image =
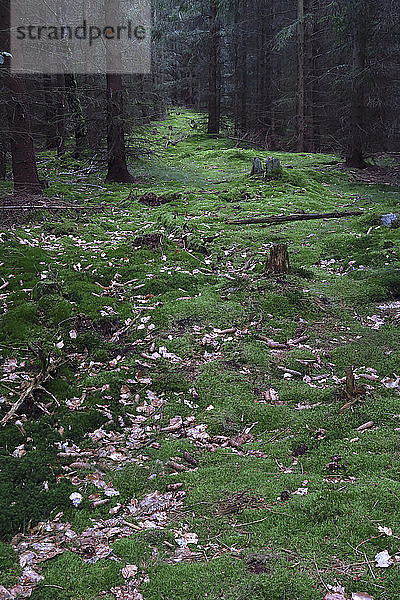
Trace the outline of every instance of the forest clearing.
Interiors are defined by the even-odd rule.
[[[1,181],[0,282],[1,319],[0,438],[0,597],[39,600],[180,600],[323,600],[397,600],[400,583],[400,468],[399,464],[400,320],[399,230],[389,216],[400,213],[400,155],[381,155],[368,170],[345,170],[338,155],[277,152],[245,147],[230,137],[207,135],[203,116],[188,110],[171,109],[168,117],[134,132],[155,144],[151,156],[135,161],[136,184],[106,183],[96,161],[41,151],[37,157],[39,176],[50,184],[44,196],[9,195],[11,182]],[[355,216],[276,223],[234,224],[235,220],[338,211],[360,212]],[[266,272],[272,246],[287,245],[289,273]],[[280,160],[281,170],[276,178],[249,175],[255,157],[264,165],[269,156]]]
[[[400,4],[398,0],[43,0],[0,0],[0,600],[400,600],[400,77]]]

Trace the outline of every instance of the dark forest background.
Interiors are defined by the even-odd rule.
[[[135,127],[165,116],[168,105],[186,106],[204,113],[209,134],[217,134],[222,130],[232,136],[267,149],[304,152],[334,152],[344,156],[349,167],[362,168],[375,153],[400,152],[399,92],[400,88],[400,8],[398,0],[221,0],[178,2],[171,0],[153,0],[153,72],[149,75],[125,76],[73,75],[11,77],[7,71],[7,57],[1,69],[0,176],[6,177],[6,153],[12,152],[15,183],[26,186],[35,174],[26,162],[34,150],[56,149],[61,156],[68,148],[77,156],[90,152],[101,160],[108,160],[108,180],[128,181],[130,176],[126,168],[126,160],[147,150],[130,135],[128,143],[122,138]],[[1,21],[0,50],[7,50],[7,0],[1,0]],[[30,148],[30,130],[33,134],[34,147]],[[23,163],[23,173],[18,174],[18,166]]]

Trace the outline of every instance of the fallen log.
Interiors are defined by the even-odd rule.
[[[362,211],[358,210],[356,211],[347,211],[341,212],[337,211],[329,213],[299,213],[288,215],[278,215],[266,217],[258,217],[242,219],[230,219],[225,222],[230,224],[255,224],[259,223],[266,224],[278,224],[287,222],[311,220],[340,218],[352,216],[360,216],[365,213]]]

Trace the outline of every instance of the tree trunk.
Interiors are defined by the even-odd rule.
[[[243,133],[247,128],[247,107],[248,85],[248,79],[247,75],[248,71],[247,60],[247,33],[245,30],[244,11],[242,11],[241,19],[242,17],[240,36],[239,62],[238,66],[240,74],[239,104],[239,117],[240,129]]]
[[[220,112],[219,105],[220,101],[219,94],[219,74],[218,72],[220,67],[219,62],[219,26],[217,14],[218,10],[218,0],[210,0],[210,18],[209,41],[209,72],[208,95],[208,134],[219,134],[220,124]]]
[[[364,128],[365,101],[364,74],[366,63],[367,29],[367,18],[366,11],[361,9],[358,16],[355,20],[353,38],[353,56],[352,79],[351,118],[350,124],[349,133],[348,153],[346,160],[346,166],[361,169],[367,167],[364,157],[364,145],[365,141]]]
[[[106,181],[111,182],[133,182],[134,178],[129,172],[127,167],[123,120],[123,96],[122,79],[121,75],[108,73],[106,77],[107,83],[107,108],[108,130],[107,140],[108,148],[108,169]]]
[[[106,84],[107,106],[107,136],[108,158],[108,171],[106,177],[106,181],[111,182],[118,182],[125,183],[134,182],[134,178],[128,171],[126,159],[126,151],[124,131],[124,109],[122,77],[120,72],[115,72],[117,66],[121,66],[121,54],[119,49],[116,44],[107,45],[107,67]],[[107,22],[111,24],[115,22],[116,16],[113,11],[119,14],[119,7],[115,1],[112,3],[105,3],[106,18]]]
[[[42,190],[37,171],[33,141],[31,130],[31,123],[29,105],[27,99],[25,77],[21,75],[11,75],[9,65],[9,58],[7,58],[2,66],[3,78],[6,90],[6,97],[5,104],[9,127],[10,137],[10,146],[12,158],[12,166],[14,185],[14,190],[34,194],[41,194]],[[9,51],[10,45],[10,0],[0,0],[0,21],[1,25],[0,36],[0,48],[4,51]]]
[[[314,99],[314,57],[313,46],[314,24],[314,0],[298,0],[297,18],[298,18],[297,36],[298,48],[297,56],[298,60],[297,71],[297,128],[298,132],[297,143],[297,152],[315,152],[314,127],[314,109],[313,105]]]
[[[315,0],[306,0],[307,19],[305,25],[305,90],[304,95],[305,103],[304,110],[305,132],[304,140],[305,146],[305,152],[315,153],[314,106],[314,93],[315,59],[314,36]]]
[[[233,108],[234,124],[234,132],[235,136],[238,136],[240,132],[239,117],[239,90],[240,84],[239,61],[240,44],[239,41],[239,12],[238,3],[235,3],[234,8],[233,45],[233,60],[234,82]]]
[[[57,135],[54,118],[55,112],[55,102],[54,97],[55,91],[52,82],[52,77],[48,74],[44,74],[43,77],[44,97],[45,109],[45,146],[46,150],[55,150],[57,147]]]
[[[65,124],[65,82],[63,74],[57,74],[56,79],[56,120],[57,146],[57,153],[59,157],[65,153],[65,139],[66,135]]]
[[[4,149],[2,147],[0,150],[0,180],[4,180],[6,179],[7,155]]]
[[[65,74],[64,78],[66,91],[66,97],[73,123],[75,143],[74,157],[78,158],[81,156],[86,144],[86,127],[81,104],[79,98],[76,77],[72,74]]]
[[[271,93],[273,73],[272,47],[273,29],[273,1],[259,0],[257,8],[261,17],[258,22],[257,61],[257,83],[255,112],[257,120],[257,131],[264,144],[266,149],[274,145],[271,133],[272,125],[272,98]]]
[[[305,34],[304,11],[304,0],[298,0],[297,9],[297,17],[298,21],[297,30],[297,152],[304,152],[305,144],[305,126],[306,128],[304,111],[305,107]]]
[[[0,180],[5,180],[7,173],[7,154],[9,150],[9,142],[7,133],[4,128],[1,133],[0,140]],[[5,108],[4,105],[0,104],[0,119],[3,124],[6,120]]]

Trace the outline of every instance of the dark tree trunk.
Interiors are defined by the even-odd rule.
[[[257,13],[260,17],[257,23],[256,67],[256,93],[254,97],[255,104],[250,114],[251,127],[257,134],[259,139],[262,139],[267,149],[269,145],[269,136],[271,129],[271,91],[272,69],[272,58],[271,54],[273,23],[273,11],[272,0],[258,0],[256,6]]]
[[[305,34],[304,11],[304,0],[298,0],[297,7],[297,17],[298,21],[297,30],[297,152],[304,152],[305,142],[305,117],[304,113],[305,105]]]
[[[315,151],[315,139],[314,116],[314,93],[315,65],[314,38],[315,0],[307,0],[306,5],[307,17],[305,25],[305,89],[304,97],[305,101],[304,111],[305,131],[304,141],[305,145],[304,151],[314,153]]]
[[[24,191],[33,194],[42,194],[42,189],[37,172],[35,154],[31,129],[31,122],[28,102],[26,96],[26,92],[25,77],[13,75],[14,76],[6,76],[6,84],[10,93],[9,97],[6,101],[6,107],[10,132],[10,138],[12,165],[14,184],[14,191]]]
[[[134,178],[129,172],[127,167],[124,128],[124,93],[120,71],[118,67],[121,67],[121,55],[119,47],[115,44],[107,46],[107,66],[106,85],[107,107],[107,138],[108,160],[108,171],[106,177],[106,181],[111,182],[119,182],[123,183],[134,182]],[[119,14],[119,4],[117,0],[105,4],[106,21],[111,24],[115,23],[116,14]]]
[[[4,149],[0,147],[0,180],[5,180],[6,176],[7,159],[7,155]],[[0,140],[0,144],[2,143]]]
[[[240,74],[239,104],[239,116],[240,130],[244,132],[247,128],[247,99],[248,93],[247,62],[247,32],[245,31],[244,14],[243,10],[242,17],[239,56],[239,62],[238,66]]]
[[[364,72],[366,65],[367,29],[367,17],[366,12],[362,8],[360,13],[355,20],[355,30],[353,34],[353,56],[352,79],[351,118],[349,132],[349,136],[348,153],[346,159],[346,164],[348,167],[361,169],[366,167],[367,165],[364,159],[364,152],[365,136],[364,132],[365,104]]]
[[[210,0],[210,18],[209,41],[209,67],[208,100],[208,134],[219,134],[220,124],[220,115],[219,76],[219,37],[220,33],[217,12],[218,14],[218,4],[217,0]]]
[[[51,75],[45,73],[43,76],[44,99],[45,109],[45,146],[46,150],[53,150],[57,149],[57,134],[54,117],[55,115],[55,90],[53,84]]]
[[[5,130],[2,130],[0,138],[0,180],[5,180],[7,173],[7,154],[9,150],[9,142],[7,134]],[[3,124],[6,120],[5,108],[4,105],[0,104],[0,119]]]
[[[77,159],[81,156],[86,144],[86,127],[81,104],[79,98],[76,77],[72,74],[65,74],[64,78],[66,91],[66,98],[71,115],[73,124],[75,143],[74,155]]]
[[[65,153],[65,139],[66,135],[65,124],[65,83],[63,74],[57,74],[56,79],[56,117],[57,153],[60,156]]]
[[[239,135],[240,128],[239,123],[239,91],[240,83],[239,60],[240,45],[239,42],[239,9],[237,3],[235,3],[234,11],[233,44],[233,59],[234,81],[233,115],[234,117],[234,131],[235,135]]]
[[[314,125],[314,57],[313,46],[314,24],[314,0],[298,0],[297,16],[298,20],[297,37],[297,44],[298,48],[297,59],[297,152],[315,152]]]
[[[123,120],[123,96],[122,79],[121,75],[108,73],[106,77],[107,83],[107,108],[108,130],[107,140],[108,144],[108,169],[106,181],[113,182],[134,182],[133,176],[129,173],[126,162],[126,155]]]
[[[26,84],[24,75],[11,75],[9,68],[9,61],[8,57],[2,67],[3,79],[6,90],[6,97],[5,104],[9,127],[13,177],[14,183],[14,190],[34,194],[41,194],[42,190],[37,171],[31,127],[30,112],[26,94]],[[10,30],[10,0],[0,0],[0,21],[1,25],[0,36],[0,48],[9,52],[10,44],[9,36]]]
[[[42,194],[42,188],[38,176],[31,128],[31,124],[29,106],[26,95],[26,88],[24,76],[6,76],[6,84],[10,92],[10,96],[6,102],[6,107],[8,118],[10,133],[10,140],[14,186],[14,191],[23,191],[34,194]]]

